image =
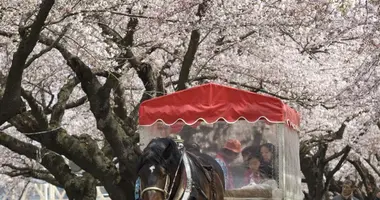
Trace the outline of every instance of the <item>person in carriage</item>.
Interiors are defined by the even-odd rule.
[[[255,184],[259,184],[263,182],[268,177],[260,170],[261,162],[261,157],[258,151],[255,153],[251,154],[248,159],[248,169],[245,178],[245,185],[248,185],[253,183]]]
[[[242,152],[243,164],[246,169],[244,175],[243,185],[248,185],[250,182],[253,171],[256,167],[256,166],[258,162],[258,166],[257,171],[260,172],[260,177],[266,177],[263,172],[259,169],[261,165],[260,164],[261,159],[262,159],[260,155],[260,147],[258,146],[247,146],[249,147],[245,147]]]
[[[249,147],[245,147],[242,151],[241,154],[243,159],[243,163],[245,167],[246,166],[249,170],[248,165],[248,161],[250,157],[253,153],[255,153],[259,150],[259,146],[247,146]]]
[[[223,171],[225,182],[225,189],[231,189],[235,188],[232,173],[230,169],[229,164],[233,162],[238,157],[241,152],[241,144],[239,140],[233,139],[229,139],[225,144],[223,148],[218,152],[215,159],[219,164],[221,167]]]
[[[273,165],[274,160],[273,156],[275,155],[275,147],[273,144],[269,143],[265,143],[260,146],[261,160],[260,170],[265,173],[268,177],[269,178],[274,178],[275,176]]]
[[[259,149],[255,149],[251,154],[250,153],[247,160],[248,166],[248,168],[245,174],[244,181],[244,186],[241,188],[266,188],[271,187],[276,189],[277,185],[276,181],[272,178],[268,177],[266,173],[261,170],[262,166],[262,163],[261,163],[263,159],[259,151]]]

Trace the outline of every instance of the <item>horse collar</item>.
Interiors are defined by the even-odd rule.
[[[184,194],[182,200],[187,200],[189,198],[192,191],[192,176],[190,164],[189,158],[185,150],[183,153],[183,159],[186,175],[187,182]]]

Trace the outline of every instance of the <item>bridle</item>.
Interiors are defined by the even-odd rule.
[[[159,187],[154,186],[145,188],[145,189],[141,191],[141,198],[145,192],[152,191],[152,190],[155,191],[162,192],[164,195],[164,199],[167,199],[170,195],[170,193],[168,191],[170,183],[170,177],[171,176],[167,175],[166,174],[165,185],[164,189],[163,189]],[[174,186],[174,182],[173,180],[173,184]],[[139,186],[141,187],[141,185]],[[141,190],[141,188],[139,189]]]
[[[145,188],[141,191],[141,183],[140,186],[140,190],[141,192],[140,197],[142,198],[144,193],[150,191],[156,191],[160,192],[164,194],[164,198],[165,200],[169,200],[169,198],[171,195],[174,184],[178,174],[178,172],[182,162],[185,150],[186,149],[181,149],[183,150],[181,158],[176,170],[175,175],[173,179],[173,183],[172,183],[169,191],[170,182],[170,178],[169,174],[166,174],[165,183],[165,185],[163,189],[159,187],[153,186]]]

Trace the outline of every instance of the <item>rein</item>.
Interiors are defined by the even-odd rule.
[[[165,200],[167,198],[168,194],[168,192],[167,191],[170,184],[170,179],[169,175],[167,175],[166,174],[165,185],[164,189],[158,188],[160,187],[156,187],[154,186],[145,188],[141,193],[141,198],[145,192],[153,190],[158,191],[164,193]]]

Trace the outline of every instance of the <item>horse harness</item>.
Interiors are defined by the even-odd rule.
[[[210,165],[205,165],[204,163],[199,157],[192,153],[188,152],[187,153],[191,159],[190,160],[189,158],[191,165],[190,164],[192,171],[195,171],[197,166],[205,176],[207,180],[211,185],[211,187],[212,199],[216,199],[216,188],[214,178],[214,171],[212,166]],[[194,188],[207,200],[208,200],[208,197],[207,196],[199,185],[195,184],[197,183],[200,183],[200,181],[195,175],[194,180],[192,186]],[[190,196],[197,196],[195,193],[195,191],[192,192],[194,193]]]
[[[183,149],[183,152],[175,173],[172,184],[170,184],[170,176],[166,175],[164,188],[157,187],[153,186],[152,187],[148,187],[141,191],[141,198],[145,192],[153,190],[161,192],[164,194],[164,199],[169,200],[170,197],[173,191],[172,190],[179,171],[180,167],[183,161],[185,167],[186,183],[185,187],[184,185],[182,180],[179,186],[179,190],[184,190],[182,191],[178,191],[175,195],[174,200],[179,200],[182,195],[181,200],[187,200],[191,197],[196,197],[198,192],[207,200],[209,200],[207,196],[198,183],[201,183],[197,176],[192,177],[192,174],[196,174],[196,166],[200,169],[205,176],[207,180],[211,185],[212,199],[216,199],[216,190],[214,178],[214,174],[213,167],[209,165],[204,165],[202,161],[195,155]],[[191,190],[195,188],[197,190]]]

